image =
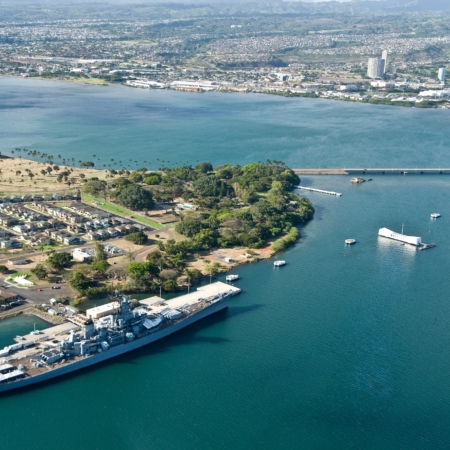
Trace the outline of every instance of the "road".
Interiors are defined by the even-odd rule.
[[[4,289],[8,291],[8,292],[12,292],[28,300],[32,304],[39,304],[48,303],[51,298],[55,298],[57,299],[61,297],[73,296],[73,292],[69,286],[65,284],[53,285],[61,288],[59,289],[52,289],[51,286],[45,287],[34,287],[25,289],[17,287],[5,282],[5,277],[0,277],[0,282],[2,286],[8,286],[6,287],[1,287],[2,291]]]

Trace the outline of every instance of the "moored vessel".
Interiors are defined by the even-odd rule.
[[[345,242],[345,244],[350,245],[352,245],[356,243],[356,239],[350,238],[351,239],[346,239]]]
[[[430,217],[435,219],[440,217],[442,216],[438,213],[433,213],[430,215],[432,216]]]
[[[282,260],[278,260],[274,262],[274,266],[276,267],[280,267],[286,265],[286,261]]]
[[[239,275],[233,274],[231,275],[227,275],[226,277],[226,281],[228,282],[237,281],[239,279]]]
[[[226,308],[230,297],[240,293],[240,289],[220,282],[201,287],[202,290],[168,300],[157,297],[141,300],[139,306],[135,307],[128,296],[123,296],[120,302],[114,302],[112,307],[94,308],[86,311],[86,316],[78,315],[70,322],[46,329],[43,335],[39,336],[32,334],[23,337],[26,341],[5,348],[1,353],[3,357],[0,361],[0,392],[21,388],[87,367],[131,351],[170,335],[200,320]]]

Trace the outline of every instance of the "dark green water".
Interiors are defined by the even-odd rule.
[[[228,310],[160,342],[90,370],[0,398],[1,441],[7,449],[66,450],[93,449],[304,449],[425,450],[450,448],[450,351],[449,260],[450,176],[376,176],[372,182],[354,186],[345,176],[307,177],[302,181],[305,185],[342,192],[341,198],[309,193],[316,208],[315,219],[302,228],[303,240],[281,256],[289,265],[276,271],[271,261],[238,268],[243,294],[233,299]],[[244,162],[265,153],[260,159],[283,157],[292,165],[351,165],[368,161],[389,166],[400,160],[403,165],[448,165],[448,113],[444,111],[418,111],[398,109],[397,124],[391,109],[329,102],[300,103],[257,96],[172,97],[167,93],[168,102],[181,102],[181,110],[193,97],[195,105],[206,112],[217,107],[216,133],[224,138],[223,122],[240,123],[229,137],[229,155],[222,152],[227,142],[217,143],[217,151],[197,152],[198,158]],[[271,132],[293,136],[299,130],[293,125],[278,130],[282,110],[291,124],[295,112],[308,133],[320,128],[327,146],[308,144],[297,154],[290,138],[273,145]],[[385,226],[400,232],[404,222],[406,232],[437,244],[437,248],[423,252],[377,237],[378,228]],[[41,118],[33,118],[41,106],[33,105],[22,113],[30,119],[28,139],[57,146],[48,136],[61,133],[62,122],[72,124],[70,117],[55,119],[54,130],[38,132]],[[48,92],[71,91],[75,110],[88,87],[74,88],[44,83]],[[191,119],[180,112],[172,124],[173,134],[164,138],[165,128],[160,129],[160,139],[178,140],[177,123],[186,131]],[[236,137],[252,132],[256,143],[244,152]],[[135,98],[124,100],[111,115],[127,115]],[[78,134],[90,126],[74,114],[72,127]],[[45,89],[40,93],[43,117],[50,112],[45,106],[55,101],[45,95]],[[196,153],[192,134],[188,133],[186,156]],[[248,110],[266,118],[255,132],[256,124]],[[18,139],[18,132],[10,133],[0,126],[9,143]],[[354,237],[359,243],[346,249],[344,239]],[[431,212],[441,212],[442,219],[430,220]],[[60,148],[76,146],[63,139]],[[131,97],[144,92],[129,89]],[[369,137],[363,142],[361,125]],[[344,151],[334,151],[333,140]],[[225,120],[227,108],[234,111]],[[205,132],[208,137],[215,133],[208,128]],[[126,126],[116,133],[128,133]],[[354,129],[348,129],[352,117]]]

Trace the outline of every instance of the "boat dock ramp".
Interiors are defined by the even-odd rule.
[[[296,189],[309,191],[319,193],[336,196],[340,197],[341,195],[342,197],[342,193],[335,192],[312,188],[300,186],[297,186]]]

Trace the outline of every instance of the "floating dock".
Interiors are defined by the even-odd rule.
[[[338,196],[338,197],[342,196],[342,193],[335,192],[312,188],[300,186],[297,186],[296,189],[309,191],[318,193],[336,196]]]

